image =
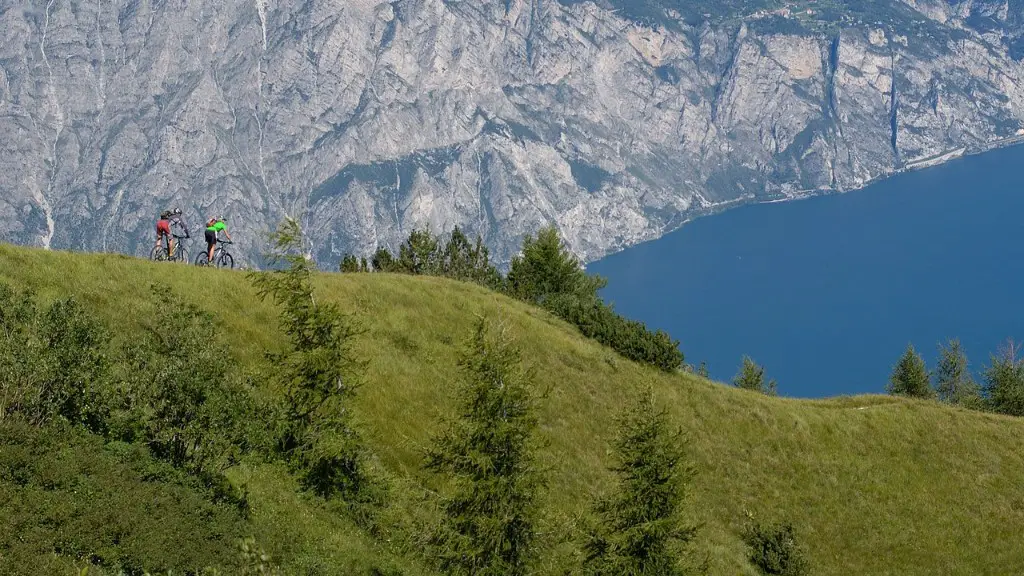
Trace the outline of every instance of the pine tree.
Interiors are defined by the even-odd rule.
[[[737,387],[756,391],[773,396],[777,394],[777,385],[774,379],[766,383],[764,376],[764,368],[755,363],[750,357],[744,355],[742,364],[732,383]]]
[[[535,238],[528,234],[524,239],[521,254],[513,258],[508,276],[508,288],[514,296],[526,301],[542,304],[547,297],[555,295],[572,295],[589,300],[597,298],[597,292],[606,285],[606,280],[600,277],[587,275],[579,261],[563,244],[554,226],[541,229]]]
[[[433,539],[442,569],[449,574],[482,575],[525,575],[533,537],[536,494],[543,484],[535,468],[533,437],[537,423],[535,402],[531,388],[531,374],[522,367],[520,352],[501,331],[492,337],[485,322],[481,319],[459,362],[465,377],[458,393],[458,418],[449,422],[427,455],[426,468],[453,476],[456,489],[443,502],[444,522]]]
[[[407,240],[400,246],[398,259],[396,263],[398,270],[407,274],[422,275],[438,275],[441,267],[439,245],[438,239],[428,230],[422,230],[414,229]]]
[[[470,243],[468,238],[457,225],[452,231],[444,247],[441,251],[441,275],[460,280],[474,282],[495,289],[500,288],[502,279],[500,273],[490,262],[488,249],[483,244],[481,236],[477,236],[475,245]]]
[[[358,259],[353,254],[345,254],[340,264],[340,271],[344,273],[352,273],[360,271],[360,264]]]
[[[1019,346],[1010,340],[998,354],[992,357],[990,367],[985,371],[984,378],[985,382],[984,391],[990,408],[997,412],[1017,416],[1024,416],[1024,359],[1018,358]]]
[[[598,500],[594,511],[599,520],[584,546],[584,575],[649,575],[668,576],[683,574],[688,570],[681,561],[688,545],[694,537],[698,528],[683,523],[682,508],[685,489],[694,472],[684,461],[681,434],[670,430],[665,412],[655,408],[653,393],[648,387],[619,419],[619,430],[614,446],[617,463],[612,469],[618,478],[616,490],[609,496]]]
[[[378,247],[372,256],[370,262],[373,271],[386,273],[398,271],[398,266],[394,257],[388,249],[383,247]]]
[[[954,339],[945,346],[939,345],[940,356],[934,375],[935,392],[940,401],[972,407],[980,403],[980,390],[978,385],[973,379],[970,373],[968,360],[958,340]]]
[[[281,449],[302,472],[304,483],[322,496],[340,495],[355,500],[369,484],[363,470],[365,449],[357,433],[350,427],[347,403],[354,394],[364,367],[351,350],[351,341],[358,331],[333,303],[316,302],[313,295],[312,279],[316,266],[302,254],[302,230],[294,219],[287,218],[272,236],[275,251],[267,257],[273,262],[286,264],[285,268],[268,272],[252,273],[250,277],[262,298],[269,298],[282,307],[280,319],[290,342],[289,351],[270,356],[284,390],[286,424],[280,442]]]
[[[923,359],[909,343],[907,349],[894,368],[888,389],[890,394],[922,398],[928,398],[932,396],[933,392],[929,382],[929,374]]]
[[[472,278],[476,264],[472,248],[468,239],[457,225],[452,231],[442,253],[442,274],[449,277],[462,280],[467,280]]]

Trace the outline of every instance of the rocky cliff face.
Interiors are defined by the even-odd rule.
[[[481,0],[88,0],[0,1],[0,238],[18,243],[76,249],[148,253],[155,215],[163,206],[180,205],[194,223],[211,214],[225,214],[238,243],[237,255],[258,263],[264,232],[285,214],[301,217],[320,264],[334,267],[344,252],[367,253],[380,244],[394,247],[416,226],[442,231],[457,225],[483,236],[502,262],[514,253],[523,234],[555,222],[575,251],[588,260],[664,233],[697,215],[741,203],[852,189],[906,166],[1015,137],[1024,122],[1024,66],[1020,62],[1021,1],[872,0],[862,13],[840,7],[818,13],[818,2],[752,2],[727,18],[683,13],[671,1]]]

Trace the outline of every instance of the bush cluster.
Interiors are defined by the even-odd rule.
[[[610,347],[626,358],[655,366],[665,371],[674,371],[684,367],[684,357],[678,342],[662,331],[651,331],[644,324],[621,316],[598,296],[598,291],[606,285],[606,279],[586,273],[578,259],[565,246],[554,227],[542,228],[536,236],[528,235],[524,238],[521,253],[513,258],[507,276],[503,276],[490,261],[489,253],[479,236],[473,244],[457,226],[447,238],[440,238],[425,230],[413,230],[396,257],[385,248],[378,248],[368,263],[349,254],[342,259],[341,272],[366,272],[371,271],[442,276],[477,283],[546,309],[562,319],[576,326],[583,335]]]
[[[765,524],[753,521],[743,532],[742,537],[748,548],[748,560],[765,576],[802,576],[808,573],[808,564],[805,558],[803,549],[798,545],[793,526],[789,523]]]
[[[231,535],[239,536],[245,512],[244,501],[221,474],[245,445],[239,439],[251,435],[245,426],[254,410],[249,394],[230,373],[225,349],[210,337],[211,317],[169,295],[167,290],[154,287],[159,303],[140,338],[115,346],[105,326],[79,302],[69,297],[40,308],[33,293],[0,286],[0,404],[0,493],[0,517],[11,524],[4,534],[21,534],[17,540],[0,542],[2,554],[33,563],[55,551],[59,557],[84,559],[93,564],[134,574],[147,570],[194,570],[219,560]],[[148,510],[149,514],[123,514],[125,510]]]

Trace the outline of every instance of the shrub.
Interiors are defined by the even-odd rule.
[[[225,347],[212,338],[216,325],[211,315],[171,294],[165,287],[152,286],[158,303],[153,322],[125,351],[125,369],[117,395],[121,399],[110,421],[111,435],[126,441],[144,440],[156,456],[200,476],[217,474],[232,463],[241,441],[241,427],[254,413],[249,395],[230,374],[230,357]]]
[[[33,293],[17,292],[5,284],[0,284],[0,327],[7,338],[0,339],[0,418],[15,413],[29,422],[43,424],[59,417],[73,424],[85,424],[93,428],[101,428],[104,417],[100,389],[109,369],[105,351],[109,338],[99,321],[73,299],[57,300],[41,315],[35,305]]]
[[[792,576],[802,576],[808,573],[808,566],[802,550],[797,544],[793,527],[788,523],[765,525],[754,523],[747,527],[743,535],[743,539],[748,548],[748,559],[763,575]]]
[[[218,565],[236,574],[232,541],[244,535],[244,520],[235,505],[212,503],[203,492],[174,481],[159,481],[161,467],[143,446],[118,443],[105,445],[100,436],[57,423],[40,427],[9,421],[0,423],[0,548],[3,567],[21,574],[71,574],[68,568],[83,561],[102,567],[106,573],[194,573],[206,566]]]
[[[70,422],[85,424],[96,430],[101,427],[105,409],[100,403],[99,392],[108,370],[108,360],[105,353],[109,340],[107,332],[98,320],[75,300],[70,298],[54,302],[40,320],[41,343],[44,347],[41,364],[37,368],[43,375],[42,401],[49,407],[47,411],[58,414]]]
[[[369,272],[369,267],[366,258],[360,259],[353,255],[349,254],[345,254],[340,264],[340,272],[346,273]]]
[[[663,331],[652,332],[642,323],[627,319],[615,313],[612,307],[595,298],[584,299],[572,294],[561,294],[552,296],[545,300],[545,307],[557,316],[578,327],[582,334],[610,347],[623,356],[635,361],[647,363],[669,372],[679,369],[684,361],[684,355],[679,349],[679,344]]]
[[[774,379],[765,383],[764,369],[747,356],[743,356],[742,365],[733,380],[734,387],[760,392],[764,394],[773,396],[777,394],[777,385]]]
[[[457,225],[451,233],[441,252],[440,259],[441,272],[444,276],[459,280],[474,282],[496,290],[501,289],[503,285],[503,279],[498,271],[490,262],[488,249],[483,244],[481,236],[477,236],[475,244],[470,244],[469,240]]]
[[[416,275],[438,275],[441,271],[441,267],[438,238],[433,235],[429,230],[423,230],[413,229],[406,241],[400,246],[397,264],[398,271]]]
[[[390,252],[385,248],[379,247],[374,253],[371,259],[371,266],[374,271],[381,272],[398,272],[398,267],[396,261]]]
[[[373,270],[384,272],[394,272],[417,275],[431,275],[447,277],[464,281],[474,282],[493,289],[501,289],[504,281],[499,271],[490,262],[488,249],[483,245],[482,238],[478,236],[475,244],[472,244],[457,225],[445,241],[426,230],[413,230],[408,238],[400,247],[397,259],[386,248],[378,248],[372,259]],[[352,269],[355,265],[353,261],[342,261],[343,270]]]
[[[705,378],[709,378],[709,373],[706,365],[706,361],[702,361],[697,370],[697,375]]]

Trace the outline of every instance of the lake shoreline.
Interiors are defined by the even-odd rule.
[[[672,219],[654,235],[648,239],[607,252],[595,258],[584,259],[582,263],[584,267],[634,247],[655,241],[682,228],[696,220],[718,215],[739,208],[748,206],[785,203],[830,196],[842,195],[859,191],[903,174],[942,166],[953,161],[1024,144],[1024,133],[997,139],[979,146],[956,148],[907,162],[901,167],[868,180],[856,187],[844,189],[824,188],[801,190],[785,194],[781,197],[764,199],[753,194],[730,200],[706,205],[681,212],[676,216],[683,220]]]
[[[1024,148],[1017,137],[980,153],[935,156],[909,167],[864,189],[865,194],[818,194],[819,202],[747,202],[748,209],[725,209],[715,218],[700,218],[657,239],[631,247],[590,264],[589,270],[609,279],[601,295],[622,314],[678,338],[690,364],[706,362],[713,379],[730,381],[745,353],[764,366],[768,378],[777,378],[781,395],[808,398],[846,394],[883,393],[893,363],[910,342],[932,363],[939,343],[958,337],[973,361],[976,376],[1007,338],[1024,338],[1024,303],[1016,288],[1024,283],[1024,270],[1014,264],[1024,260],[1024,192]]]

